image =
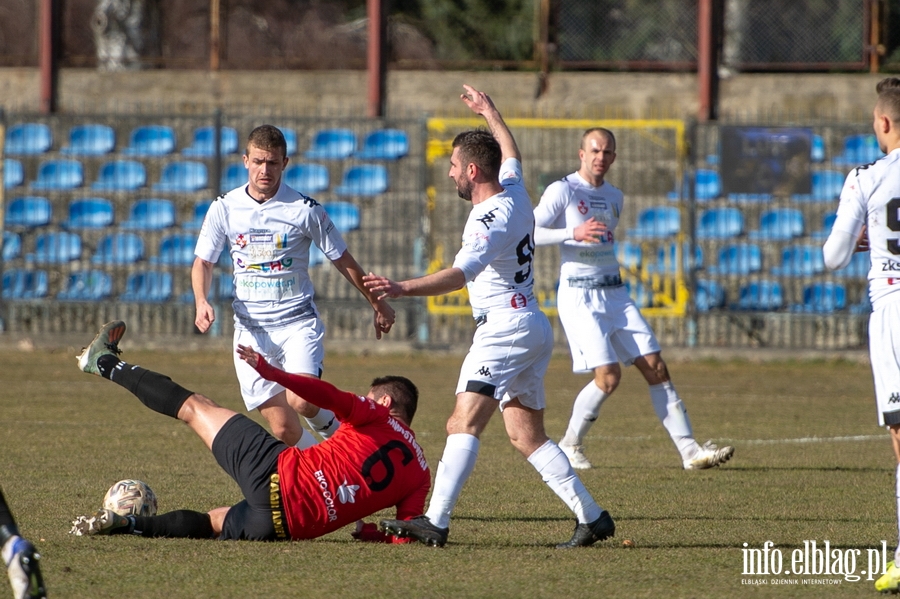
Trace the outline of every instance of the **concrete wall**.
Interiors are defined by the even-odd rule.
[[[65,69],[58,75],[59,105],[60,112],[88,113],[135,108],[149,110],[208,111],[216,105],[226,110],[247,110],[296,114],[366,114],[366,73],[362,71],[154,71],[106,73],[85,69]],[[536,73],[488,72],[392,71],[388,77],[388,116],[408,116],[422,112],[444,114],[459,112],[463,105],[457,99],[464,81],[489,92],[506,115],[535,115],[579,117],[694,117],[698,106],[695,74],[613,73],[552,73],[545,89],[539,96],[539,79]],[[840,120],[858,120],[870,116],[875,84],[883,75],[857,74],[740,74],[721,80],[720,106],[722,115],[793,114]],[[35,112],[40,105],[40,78],[37,69],[0,69],[0,106],[15,112]]]

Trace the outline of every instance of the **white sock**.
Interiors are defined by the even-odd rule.
[[[306,418],[307,423],[324,439],[328,439],[339,427],[340,423],[333,412],[329,410],[320,408],[318,413],[315,416]]]
[[[440,528],[448,528],[451,513],[455,506],[464,484],[474,468],[480,445],[479,439],[475,436],[463,433],[448,435],[443,455],[439,463],[435,477],[434,486],[426,515],[432,524]]]
[[[302,450],[313,446],[318,444],[318,442],[313,434],[305,429],[301,429],[301,437],[295,445],[298,448]]]
[[[896,471],[896,475],[895,486],[896,484],[895,492],[897,503],[898,525],[898,545],[895,551],[895,564],[900,565],[900,464],[898,464]]]
[[[561,439],[561,444],[570,445],[581,445],[586,434],[598,417],[602,403],[610,396],[595,385],[595,381],[591,380],[579,393],[574,402],[572,412],[565,436]]]
[[[3,562],[8,566],[13,556],[12,555],[13,548],[16,542],[20,538],[17,534],[11,537],[10,537],[3,546],[0,552],[0,556],[2,556]]]
[[[666,382],[661,384],[649,386],[651,400],[654,410],[676,446],[684,461],[693,458],[700,448],[693,436],[692,428],[685,408],[671,382]]]
[[[549,440],[532,453],[527,459],[539,473],[544,481],[570,509],[575,515],[579,523],[591,523],[600,517],[602,509],[594,500],[572,468],[568,459],[555,442]]]

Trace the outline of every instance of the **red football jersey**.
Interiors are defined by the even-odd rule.
[[[308,377],[286,373],[267,364],[261,358],[258,370],[263,377],[278,383],[318,406],[333,411],[341,423],[334,435],[323,443],[303,450],[292,447],[281,453],[278,464],[281,493],[289,535],[294,539],[309,539],[318,537],[360,520],[380,510],[395,506],[397,519],[408,519],[424,513],[425,502],[430,486],[430,472],[423,452],[410,429],[390,415],[389,410],[369,399],[338,389],[329,383]]]

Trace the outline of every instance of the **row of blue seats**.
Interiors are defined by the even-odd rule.
[[[121,229],[151,230],[168,228],[176,225],[176,209],[173,200],[152,198],[137,200],[131,204],[128,219],[118,224]],[[68,219],[60,224],[67,229],[104,228],[114,225],[114,203],[104,198],[83,198],[70,201],[68,208]],[[45,197],[27,196],[13,199],[8,205],[5,218],[5,226],[31,228],[46,226],[52,222],[52,203]],[[340,231],[348,231],[358,229],[360,225],[360,212],[358,207],[350,203],[337,201],[322,204]],[[192,219],[181,224],[182,228],[194,230],[199,229],[212,200],[204,200],[194,204]]]
[[[357,152],[358,142],[356,133],[350,129],[338,128],[318,131],[313,138],[311,147],[303,154],[310,159],[341,159],[353,157],[368,160],[398,160],[409,153],[409,141],[405,131],[398,129],[379,129],[370,132],[365,136],[362,149]],[[59,149],[62,154],[90,156],[102,155],[114,152],[116,143],[114,130],[109,126],[97,124],[86,124],[73,127],[69,130],[69,144]],[[177,147],[175,130],[170,126],[148,125],[134,128],[130,133],[128,146],[120,153],[136,156],[164,156],[174,153]],[[50,127],[42,123],[21,123],[10,127],[6,134],[5,155],[29,155],[47,153],[52,149],[53,139]],[[209,158],[215,156],[215,127],[203,126],[194,130],[192,143],[180,152],[185,156]],[[238,132],[233,127],[221,127],[220,132],[220,153],[225,155],[239,152]],[[280,128],[285,136],[288,156],[297,153],[297,133],[290,128]]]
[[[849,134],[844,137],[840,154],[831,158],[830,162],[836,165],[853,166],[870,163],[885,155],[878,146],[877,138],[872,134]],[[827,158],[826,147],[823,136],[814,133],[811,138],[810,161],[818,163],[826,162]],[[711,165],[717,165],[721,162],[719,154],[712,154],[707,156],[707,163]]]
[[[842,284],[829,281],[812,283],[804,287],[801,302],[787,305],[782,285],[779,281],[763,279],[742,285],[739,290],[737,301],[728,305],[725,290],[717,280],[698,280],[695,296],[695,306],[699,312],[707,312],[711,310],[726,308],[739,311],[778,311],[786,308],[792,312],[822,314],[833,313],[849,308],[851,313],[865,313],[871,310],[867,293],[858,304],[848,305],[848,295],[846,287]]]
[[[821,170],[811,172],[810,177],[811,194],[791,194],[790,199],[795,202],[803,203],[818,202],[832,202],[839,198],[846,176],[846,172],[833,170]],[[698,169],[694,176],[695,187],[694,191],[696,200],[704,202],[720,198],[723,194],[719,172],[706,169]],[[776,196],[766,193],[730,193],[725,196],[728,201],[735,203],[763,203],[773,201]],[[681,199],[677,191],[668,193],[668,198],[673,201]],[[688,197],[688,191],[685,187],[681,197]]]
[[[149,302],[154,303],[171,301],[173,294],[172,273],[164,271],[142,270],[128,274],[124,291],[116,299],[126,302]],[[64,288],[56,294],[55,299],[66,301],[97,301],[109,299],[113,294],[113,280],[109,273],[93,269],[74,272],[67,277]],[[50,294],[48,273],[43,270],[29,270],[19,269],[5,272],[2,279],[2,298],[9,300],[30,300],[47,298]],[[217,273],[214,277],[209,299],[215,301],[226,301],[231,299],[234,293],[233,276],[227,273]],[[183,293],[180,299],[186,302],[194,302],[193,291]]]
[[[165,165],[157,183],[152,186],[152,190],[173,193],[192,193],[208,188],[209,183],[207,166],[203,162],[189,161],[177,161]],[[90,185],[92,190],[115,192],[128,192],[138,190],[147,184],[146,168],[142,163],[130,160],[115,160],[104,163],[100,168],[97,180]],[[37,179],[29,185],[34,190],[72,190],[84,185],[84,167],[78,160],[47,160],[39,165]],[[388,173],[384,165],[374,164],[351,165],[343,174],[342,183],[333,191],[340,195],[376,195],[388,190]],[[328,168],[323,165],[313,163],[291,165],[284,173],[285,183],[304,193],[314,193],[326,191],[330,185]],[[221,178],[220,189],[228,191],[248,182],[248,172],[241,162],[226,166]],[[5,159],[4,184],[8,190],[24,184],[24,170],[21,163],[12,159]]]
[[[702,248],[696,245],[692,262],[688,244],[684,244],[682,251],[682,273],[695,268],[711,274],[726,276],[758,273],[763,271],[763,255],[761,247],[757,244],[744,243],[727,245],[719,249],[716,263],[705,267]],[[786,245],[781,251],[781,264],[768,268],[771,275],[791,277],[812,276],[826,272],[821,246],[808,244]],[[641,245],[627,241],[617,243],[616,250],[621,266],[632,271],[641,269],[651,274],[674,275],[677,267],[677,245],[673,243],[657,248],[655,261],[643,261]],[[859,252],[854,254],[848,266],[835,272],[836,277],[865,279],[870,269],[869,252]]]
[[[806,229],[804,213],[797,208],[775,208],[761,212],[758,229],[747,232],[749,239],[769,240],[788,240],[804,236]],[[630,239],[655,239],[672,237],[681,231],[681,211],[677,208],[669,206],[657,206],[644,209],[638,215],[636,228],[626,230],[626,236]],[[698,239],[727,239],[737,237],[745,233],[745,225],[742,211],[734,206],[712,208],[702,211],[697,222],[696,235]],[[825,239],[829,233],[834,221],[834,214],[829,214],[824,217],[821,230],[809,233],[811,237]]]

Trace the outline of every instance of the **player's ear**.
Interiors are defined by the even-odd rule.
[[[384,394],[374,399],[375,403],[383,406],[389,409],[393,406],[394,402],[393,398],[389,394]]]

